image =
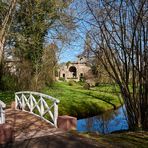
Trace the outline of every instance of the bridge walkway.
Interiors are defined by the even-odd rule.
[[[48,123],[44,120],[39,117],[36,116],[27,112],[22,111],[20,110],[6,109],[6,124],[9,125],[13,128],[15,141],[20,141],[33,138],[41,137],[45,136],[58,134],[63,133],[64,133],[64,131],[60,129],[56,128]]]

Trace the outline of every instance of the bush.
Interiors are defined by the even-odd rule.
[[[84,86],[85,82],[79,81],[77,83],[82,86]]]
[[[14,91],[18,89],[18,87],[17,78],[15,76],[8,74],[6,74],[2,76],[1,80],[1,84],[0,89],[5,91],[5,90],[9,91],[8,90]]]
[[[85,82],[85,78],[82,76],[80,76],[80,82]]]
[[[70,86],[74,86],[75,85],[75,81],[72,80],[68,82],[69,87]]]
[[[90,84],[86,83],[85,83],[83,87],[84,89],[89,90],[90,88]]]
[[[101,83],[97,82],[96,81],[95,86],[99,86],[99,84]]]
[[[58,79],[61,81],[65,81],[65,78],[61,77]]]

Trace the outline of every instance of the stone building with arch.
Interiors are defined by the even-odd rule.
[[[67,81],[72,80],[77,81],[81,81],[79,80],[87,75],[90,75],[92,73],[91,68],[89,65],[88,67],[88,63],[86,58],[81,56],[79,56],[77,61],[75,62],[67,62],[67,63],[60,66],[58,70],[57,80],[60,80],[61,78]]]

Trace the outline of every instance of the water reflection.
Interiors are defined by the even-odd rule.
[[[78,120],[77,129],[80,132],[94,132],[98,131],[100,133],[105,134],[110,133],[114,131],[128,129],[128,126],[127,121],[125,115],[125,108],[124,106],[114,111],[109,111],[101,115],[92,117],[91,118],[87,118]]]

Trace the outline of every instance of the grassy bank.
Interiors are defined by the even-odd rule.
[[[68,83],[66,82],[62,82],[60,83],[55,83],[55,85],[53,87],[49,88],[45,88],[43,91],[43,93],[50,95],[60,100],[59,107],[59,114],[62,115],[66,115],[64,114],[75,116],[79,118],[85,118],[83,117],[93,116],[101,113],[110,109],[116,108],[116,107],[120,105],[120,102],[116,94],[113,86],[109,85],[103,86],[105,85],[101,85],[97,87],[95,87],[89,90],[85,90],[81,84],[77,83],[76,83],[72,86],[68,85]]]
[[[59,107],[59,114],[62,115],[68,115],[75,116],[79,118],[82,118],[97,115],[104,112],[105,111],[116,108],[116,107],[120,106],[120,102],[116,94],[117,93],[119,93],[119,89],[114,87],[112,86],[114,85],[100,85],[96,87],[94,87],[89,90],[84,89],[83,86],[85,84],[77,83],[73,84],[75,85],[70,86],[69,83],[65,82],[57,82],[51,87],[47,87],[41,91],[44,93],[54,97],[60,100]],[[12,101],[14,100],[14,92],[0,92],[0,100],[4,101],[7,105],[8,107]]]

